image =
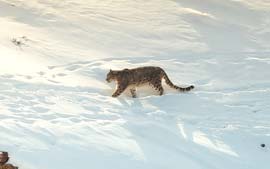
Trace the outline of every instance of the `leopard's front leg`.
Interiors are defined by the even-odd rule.
[[[124,92],[127,87],[126,85],[118,85],[116,90],[115,91],[112,95],[112,97],[117,97],[122,93]]]

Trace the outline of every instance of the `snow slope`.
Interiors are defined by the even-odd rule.
[[[12,162],[21,168],[30,169],[90,168],[95,169],[179,169],[268,169],[270,157],[270,49],[270,2],[266,0],[207,0],[203,1],[195,0],[118,0],[114,1],[82,0],[66,0],[62,1],[46,0],[0,0],[0,133],[0,148],[10,152]],[[179,93],[167,87],[164,97],[157,96],[155,92],[146,88],[139,89],[139,98],[133,99],[126,93],[117,99],[110,97],[115,85],[105,83],[105,77],[108,70],[135,67],[145,65],[156,65],[164,68],[174,83],[184,86],[194,84],[196,89],[189,93]]]

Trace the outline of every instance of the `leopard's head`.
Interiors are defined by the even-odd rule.
[[[116,80],[117,72],[112,70],[110,70],[109,73],[107,73],[106,81],[110,83],[111,81]]]

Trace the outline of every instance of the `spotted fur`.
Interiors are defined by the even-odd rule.
[[[159,95],[161,95],[165,92],[162,86],[162,79],[166,80],[165,81],[170,87],[180,91],[183,92],[189,91],[195,87],[192,85],[186,88],[177,86],[172,83],[163,69],[159,67],[147,66],[149,67],[141,67],[132,69],[114,70],[110,70],[108,74],[107,75],[106,81],[108,82],[115,81],[117,82],[117,87],[115,91],[112,95],[112,97],[116,97],[120,95],[122,93],[129,87],[130,87],[130,92],[132,96],[132,97],[136,97],[136,87],[143,84],[148,84],[152,86],[153,88],[159,92]]]

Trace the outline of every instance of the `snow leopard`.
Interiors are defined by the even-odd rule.
[[[163,87],[162,86],[162,79],[166,80],[165,81],[170,87],[175,89],[181,92],[185,92],[194,89],[194,88],[193,84],[188,87],[180,87],[173,84],[166,73],[162,68],[153,66],[146,66],[142,67],[139,67],[131,69],[115,70],[111,70],[107,73],[107,77],[106,80],[109,84],[111,81],[116,81],[117,86],[116,89],[112,95],[112,97],[117,97],[122,93],[123,93],[128,87],[133,98],[137,97],[136,91],[136,87],[137,87],[144,84],[148,84],[154,88],[158,93],[159,95],[163,95],[164,91]]]

